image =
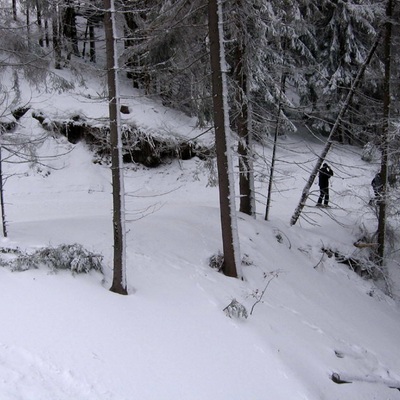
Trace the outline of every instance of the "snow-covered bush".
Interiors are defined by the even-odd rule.
[[[361,158],[363,161],[370,162],[374,160],[378,151],[376,147],[373,143],[369,142],[363,147],[363,151],[361,157]]]
[[[203,158],[196,161],[196,168],[193,173],[194,180],[199,181],[201,176],[207,176],[207,182],[206,187],[218,187],[218,177],[216,165],[216,160],[215,156],[209,155],[211,156],[204,156]]]
[[[208,172],[208,180],[207,187],[217,187],[218,185],[218,175],[216,165],[216,159],[215,159],[211,157],[207,157],[204,162],[205,167]]]
[[[9,264],[11,259],[15,259],[15,257],[20,256],[24,253],[18,248],[0,247],[0,255],[1,253],[0,260],[0,267],[7,267]]]
[[[247,310],[244,306],[235,299],[233,299],[230,304],[226,307],[224,309],[225,314],[230,318],[234,317],[237,318],[243,318],[247,319],[248,315]]]
[[[212,255],[209,259],[209,266],[219,272],[222,272],[224,263],[224,257],[223,253],[220,251],[216,254]],[[253,265],[253,262],[247,254],[244,254],[242,258],[241,263],[242,265],[247,266]]]
[[[221,272],[223,268],[224,261],[224,257],[223,253],[219,251],[217,254],[212,255],[209,259],[209,266],[219,272]]]
[[[95,254],[83,248],[83,246],[79,244],[73,244],[69,245],[63,244],[57,247],[48,247],[38,250],[31,254],[21,254],[7,263],[11,270],[16,271],[24,271],[30,269],[35,269],[41,266],[45,266],[49,268],[53,271],[62,270],[71,270],[72,274],[79,273],[87,273],[92,270],[102,272],[102,261],[103,257],[99,254]]]

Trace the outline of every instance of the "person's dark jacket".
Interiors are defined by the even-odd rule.
[[[319,171],[319,184],[320,188],[328,188],[329,186],[329,179],[333,176],[333,172],[331,168],[326,164],[324,164],[322,168]]]
[[[379,197],[382,194],[383,184],[381,176],[379,173],[375,175],[374,179],[372,179],[371,186],[372,184],[372,189],[374,189],[375,197]]]
[[[381,177],[381,176],[378,172],[378,175],[377,173],[371,183],[371,184],[375,193],[379,193],[381,192],[383,187],[383,183]]]

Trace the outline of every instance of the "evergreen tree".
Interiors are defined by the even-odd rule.
[[[219,187],[220,209],[222,236],[224,261],[222,268],[225,275],[233,277],[241,276],[240,265],[240,252],[236,216],[234,183],[233,170],[230,145],[230,132],[228,108],[228,97],[226,77],[226,65],[224,49],[224,43],[222,7],[218,0],[209,0],[208,14],[209,18],[210,60],[212,75],[212,82],[214,113],[214,121]]]
[[[391,99],[391,65],[392,31],[394,0],[387,0],[384,47],[384,62],[385,66],[383,102],[383,122],[381,138],[381,165],[380,174],[383,184],[381,197],[384,199],[379,204],[378,229],[378,245],[377,252],[379,265],[383,266],[385,262],[386,230],[386,222],[387,196],[388,190],[387,185],[389,157],[389,137],[390,121]]]
[[[296,93],[300,95],[306,91],[307,81],[305,77],[312,69],[316,62],[315,55],[316,44],[314,28],[310,21],[310,17],[313,13],[313,6],[307,1],[300,0],[294,1],[281,1],[277,0],[269,2],[260,2],[253,15],[255,22],[250,35],[255,38],[252,45],[254,50],[251,58],[253,85],[252,83],[251,95],[253,111],[253,124],[258,137],[263,134],[274,135],[278,115],[280,115],[280,135],[295,129],[291,120],[299,118],[296,110],[299,106],[287,92],[288,87],[291,94]]]
[[[315,55],[318,63],[311,74],[307,76],[309,92],[307,102],[311,107],[308,116],[312,118],[313,126],[320,131],[329,132],[339,110],[341,103],[353,81],[358,69],[365,59],[379,29],[379,21],[383,11],[380,4],[373,0],[350,0],[345,2],[340,0],[328,1],[317,1],[312,18],[315,27],[318,44]],[[370,100],[365,101],[365,96],[376,97],[379,92],[376,86],[376,81],[369,79],[370,69],[360,91],[354,96],[352,106],[353,112],[349,113],[337,133],[336,139],[343,142],[346,134],[349,139],[358,138],[363,134],[363,126],[366,120],[362,116],[366,108],[371,104]],[[374,64],[375,60],[371,60],[374,68],[380,68],[379,63]]]
[[[231,110],[232,126],[238,136],[238,145],[237,150],[238,154],[239,166],[240,211],[250,215],[255,215],[255,210],[254,174],[253,167],[251,113],[251,108],[249,99],[251,83],[251,69],[252,55],[251,38],[248,28],[249,22],[253,16],[251,13],[254,3],[241,0],[236,0],[225,13],[226,16],[231,16],[231,21],[227,21],[227,30],[228,40],[231,44],[230,54],[228,54],[230,64],[231,90]]]

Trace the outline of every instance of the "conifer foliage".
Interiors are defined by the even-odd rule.
[[[1,253],[8,256],[7,259],[0,259],[0,265],[8,267],[13,271],[24,271],[30,269],[37,269],[43,267],[47,267],[53,272],[68,270],[73,274],[88,273],[92,271],[103,272],[103,263],[102,265],[103,255],[92,253],[76,242],[73,244],[63,244],[56,247],[47,247],[39,249],[31,253],[24,252],[19,249],[5,248],[1,248]]]

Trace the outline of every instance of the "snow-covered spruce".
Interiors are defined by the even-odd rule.
[[[102,272],[103,267],[102,262],[103,256],[98,254],[93,253],[85,249],[82,245],[76,243],[74,244],[62,244],[56,247],[47,247],[37,250],[32,254],[20,252],[17,257],[1,264],[9,267],[13,271],[23,271],[31,269],[36,269],[42,266],[48,267],[50,269],[55,272],[58,270],[71,270],[72,274],[83,273],[87,273],[92,270]]]

